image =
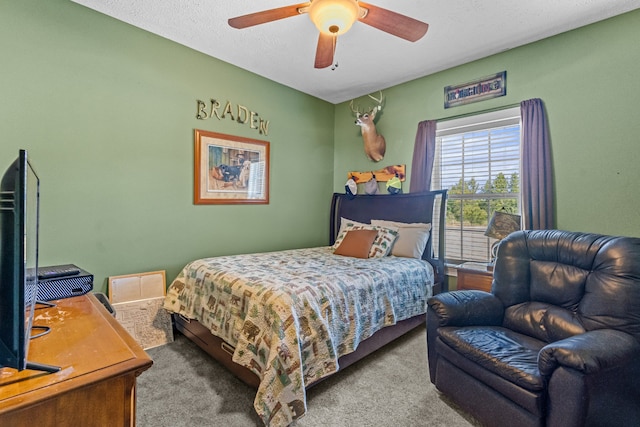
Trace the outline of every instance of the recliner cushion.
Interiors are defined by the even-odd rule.
[[[585,288],[586,280],[590,272],[577,266],[564,264],[552,261],[531,260],[531,266],[530,299],[533,301],[538,301],[556,305],[569,310],[575,310],[583,297]]]
[[[471,377],[488,388],[503,395],[509,400],[532,414],[538,416],[544,412],[546,397],[545,390],[533,391],[523,388],[486,369],[478,364],[466,358],[443,342],[441,338],[437,338],[435,345],[439,355],[436,369],[435,384],[438,389],[444,392],[452,387],[466,390],[474,387],[467,381],[462,381],[457,374],[451,372],[447,367],[455,367],[455,371],[463,371],[467,376]],[[488,390],[483,390],[483,394],[476,397],[475,402],[482,401],[487,405]]]
[[[521,387],[531,391],[541,391],[544,387],[544,381],[539,371],[537,362],[539,350],[546,344],[537,339],[500,327],[470,326],[472,327],[442,327],[437,330],[443,342],[462,355],[499,376]]]
[[[517,332],[537,338],[548,343],[567,338],[574,335],[584,333],[585,329],[581,322],[579,317],[575,312],[556,306],[545,303],[532,301],[534,302],[527,302],[508,307],[505,311],[503,327],[513,330]]]

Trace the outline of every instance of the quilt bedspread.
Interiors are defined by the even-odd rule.
[[[254,371],[261,380],[253,406],[267,426],[286,426],[306,412],[305,386],[338,370],[338,358],[355,350],[359,343],[381,328],[425,312],[426,301],[431,294],[433,270],[430,264],[422,260],[392,257],[361,259],[334,255],[330,247],[314,248],[200,259],[187,265],[169,287],[164,305],[167,310],[198,321],[235,348],[233,361]]]

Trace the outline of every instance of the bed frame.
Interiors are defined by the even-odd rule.
[[[434,294],[448,291],[448,285],[444,271],[446,199],[448,194],[446,190],[439,191],[390,195],[363,195],[351,196],[337,193],[333,194],[331,206],[330,231],[330,244],[334,244],[340,225],[340,218],[344,217],[355,221],[368,223],[372,219],[379,219],[402,222],[419,222],[432,224],[431,237],[421,258],[434,265],[435,279],[433,290]],[[211,334],[209,330],[196,321],[185,318],[179,315],[174,315],[176,329],[195,343],[247,384],[257,389],[261,380],[252,371],[232,361],[234,348],[223,340]],[[423,323],[426,315],[422,314],[399,322],[392,326],[385,327],[360,343],[356,351],[339,358],[338,363],[341,370],[361,359]],[[437,235],[438,249],[436,258],[434,254],[432,243]],[[307,385],[308,389],[319,382],[315,382]]]

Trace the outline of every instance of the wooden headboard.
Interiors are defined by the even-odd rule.
[[[446,208],[447,190],[436,190],[438,191],[402,194],[372,195],[361,195],[351,196],[341,193],[334,193],[331,204],[330,227],[330,245],[334,244],[340,225],[341,217],[364,223],[370,223],[371,219],[378,219],[410,223],[432,223],[431,237],[421,258],[433,264],[436,275],[434,294],[449,291],[444,268],[445,240]],[[437,258],[434,254],[433,245],[433,236],[437,236],[438,245]]]

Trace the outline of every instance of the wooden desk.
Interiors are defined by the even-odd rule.
[[[484,271],[477,269],[463,268],[465,267],[457,267],[457,290],[480,290],[490,292],[493,278],[493,275],[491,271]]]
[[[52,374],[29,370],[19,372],[10,368],[0,368],[0,426],[21,426],[32,425],[41,427],[84,426],[135,426],[135,393],[136,377],[151,366],[153,362],[135,341],[109,313],[92,293],[81,296],[53,301],[57,307],[36,310],[33,324],[49,326],[52,330],[49,334],[31,340],[27,360],[61,367],[60,371]]]

